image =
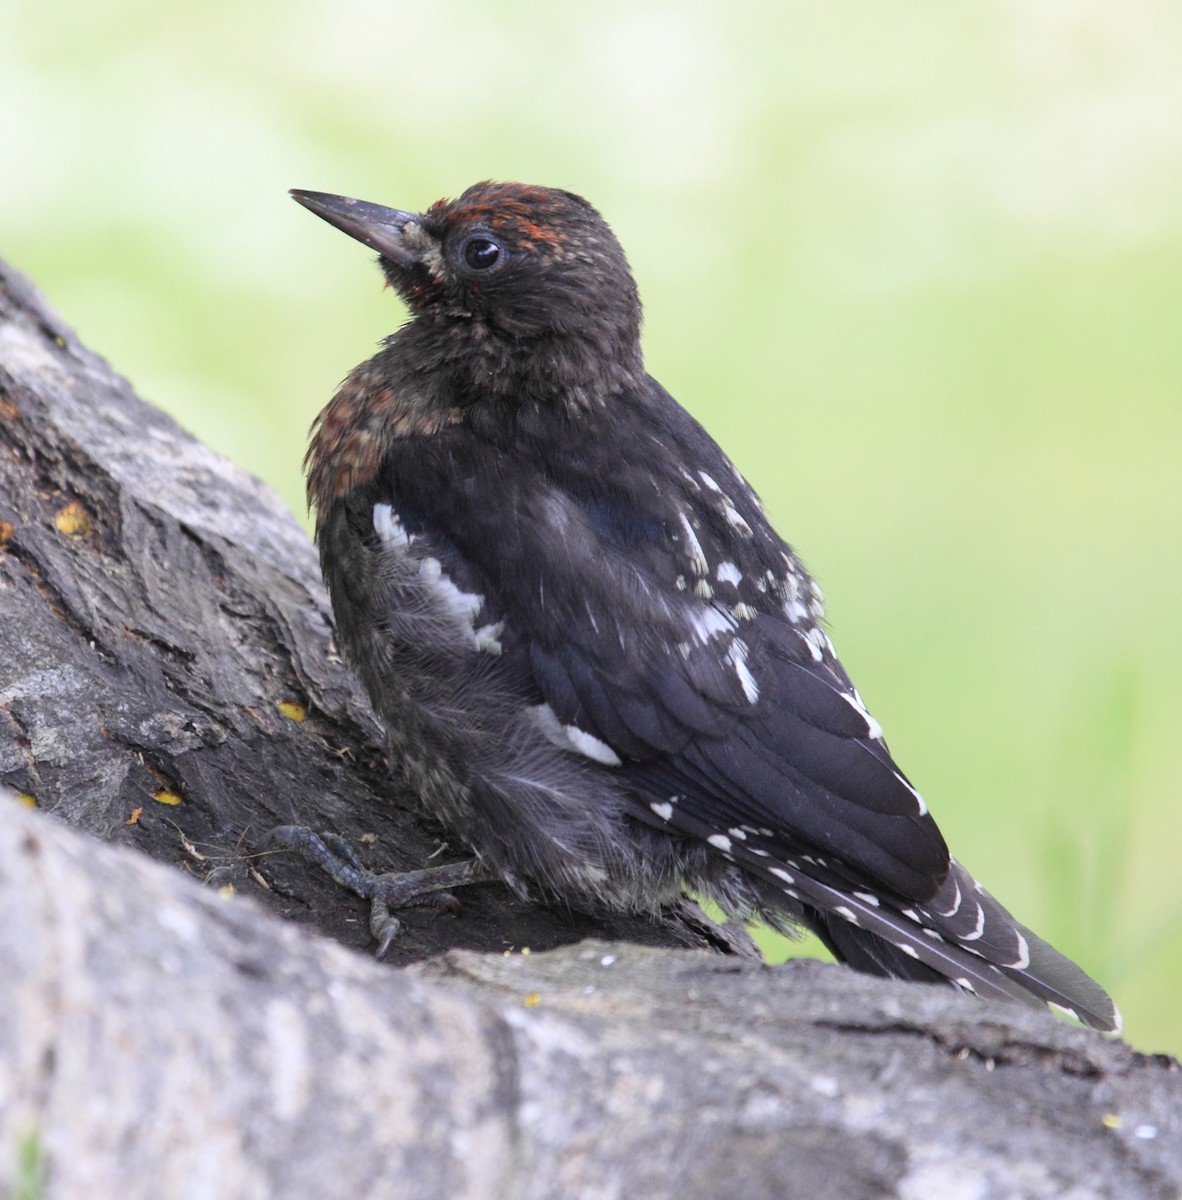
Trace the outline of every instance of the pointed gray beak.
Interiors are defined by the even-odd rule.
[[[408,269],[418,261],[417,255],[403,242],[403,230],[406,225],[417,220],[417,215],[346,197],[292,188],[290,193],[296,201],[326,221],[372,249],[401,268]]]

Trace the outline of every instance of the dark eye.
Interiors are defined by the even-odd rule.
[[[462,253],[464,261],[468,267],[474,270],[485,270],[495,265],[501,257],[502,252],[498,244],[486,236],[482,235],[477,235],[468,239],[463,246]]]

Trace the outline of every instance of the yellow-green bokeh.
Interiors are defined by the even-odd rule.
[[[163,5],[131,0],[51,5],[9,0],[0,16],[0,253],[30,274],[83,337],[194,432],[271,483],[299,510],[304,430],[339,378],[402,318],[363,250],[288,201],[293,185],[417,208],[483,177],[519,178],[579,190],[606,212],[628,249],[646,300],[649,366],[722,441],[826,587],[836,643],[907,771],[925,793],[960,857],[1019,915],[1106,982],[1124,1007],[1130,1039],[1143,1049],[1182,1051],[1182,888],[1179,884],[1182,686],[1182,11],[1171,3],[885,0],[827,3],[614,3],[568,7],[501,0],[301,0]]]

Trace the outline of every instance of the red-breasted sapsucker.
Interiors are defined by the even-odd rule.
[[[945,980],[977,995],[1049,1001],[1102,1031],[1118,1028],[1119,1016],[1103,989],[1013,918],[952,857],[920,794],[891,758],[881,730],[839,662],[822,622],[821,593],[796,555],[772,528],[754,492],[700,425],[645,370],[640,344],[641,304],[624,252],[600,214],[582,198],[558,189],[484,182],[417,215],[323,193],[293,192],[302,205],[371,248],[413,317],[348,378],[317,420],[306,466],[320,552],[343,652],[367,690],[395,757],[426,806],[472,850],[477,860],[362,892],[396,903],[435,888],[490,876],[555,897],[625,910],[656,911],[692,888],[734,919],[811,928],[841,961],[866,972],[915,980]]]

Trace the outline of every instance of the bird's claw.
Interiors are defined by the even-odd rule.
[[[374,952],[377,959],[383,959],[387,951],[401,929],[401,921],[385,905],[375,898],[371,905],[370,920],[370,932],[377,944]]]
[[[474,860],[422,869],[417,871],[376,873],[364,867],[352,846],[341,836],[332,832],[318,833],[306,827],[292,825],[273,828],[261,839],[265,846],[280,845],[288,847],[326,872],[334,881],[371,903],[369,928],[377,944],[376,957],[383,957],[401,929],[401,922],[395,914],[396,910],[413,906],[437,907],[458,914],[463,906],[449,889],[470,883],[487,881],[491,876]]]
[[[377,945],[375,956],[382,959],[401,928],[401,922],[395,914],[395,909],[413,906],[445,909],[457,916],[462,909],[462,903],[449,891],[424,892],[415,884],[420,873],[374,875],[371,902],[370,928]]]

